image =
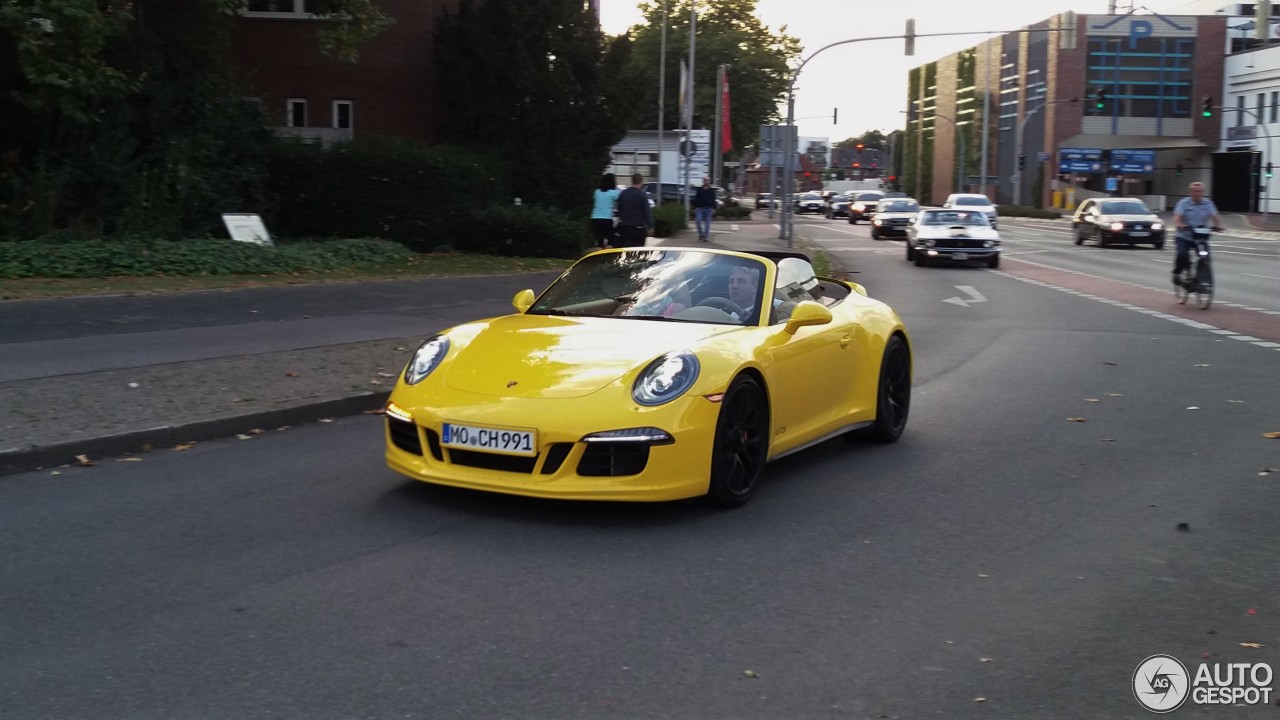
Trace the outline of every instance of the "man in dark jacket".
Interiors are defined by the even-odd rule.
[[[653,219],[649,195],[644,189],[644,175],[635,172],[631,177],[632,185],[621,192],[618,197],[617,204],[618,224],[616,230],[618,236],[614,246],[623,247],[644,247],[647,233],[653,227]]]
[[[691,203],[695,209],[695,218],[699,239],[704,242],[708,241],[713,216],[716,206],[716,195],[709,178],[704,175],[702,186],[696,189]]]

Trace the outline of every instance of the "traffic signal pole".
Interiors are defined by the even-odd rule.
[[[1045,101],[1033,109],[1024,117],[1017,130],[1015,144],[1015,157],[1019,165],[1017,172],[1013,177],[1014,185],[1014,205],[1022,205],[1022,194],[1025,159],[1024,147],[1025,127],[1035,114],[1045,107],[1053,104],[1078,102],[1080,98],[1070,98],[1057,100]]]

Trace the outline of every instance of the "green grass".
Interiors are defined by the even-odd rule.
[[[567,259],[503,257],[458,253],[421,254],[407,260],[354,269],[323,272],[298,272],[285,274],[120,276],[93,278],[24,278],[0,280],[0,301],[94,295],[136,295],[169,294],[206,290],[298,285],[428,277],[506,274],[563,270],[575,261]]]

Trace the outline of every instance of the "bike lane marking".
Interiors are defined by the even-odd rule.
[[[1272,311],[1229,303],[1215,302],[1208,311],[1202,310],[1192,304],[1180,305],[1173,299],[1172,288],[1164,291],[1149,287],[1068,270],[1064,270],[1010,256],[1000,270],[990,270],[1022,281],[1142,313],[1266,348],[1280,351],[1280,311]]]

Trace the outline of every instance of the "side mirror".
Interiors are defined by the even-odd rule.
[[[865,287],[858,283],[852,282],[848,282],[848,283],[854,291],[863,296],[867,297],[868,295]]]
[[[525,289],[518,292],[514,297],[512,303],[514,307],[518,312],[522,313],[532,306],[536,296],[531,289]]]
[[[784,332],[793,336],[800,327],[826,324],[831,322],[833,316],[828,308],[817,302],[809,300],[797,304],[786,324]]]

